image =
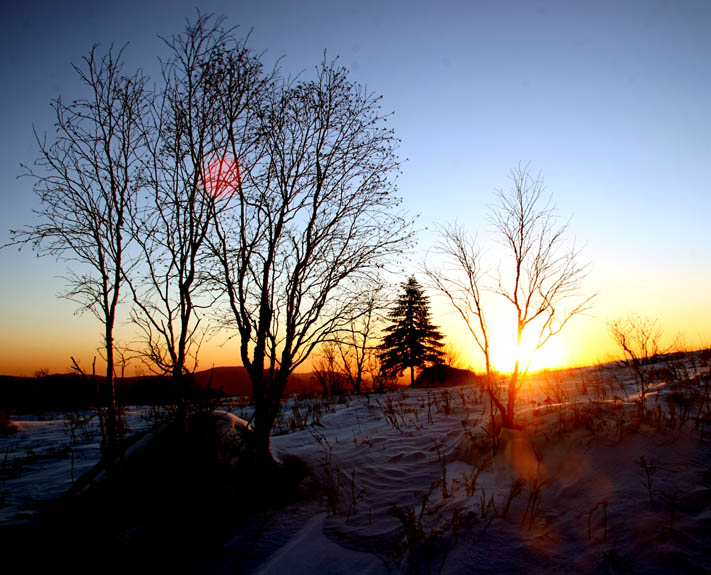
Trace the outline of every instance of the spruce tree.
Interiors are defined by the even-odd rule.
[[[414,384],[414,368],[430,364],[439,364],[443,362],[443,336],[437,327],[433,325],[430,319],[429,300],[413,275],[401,285],[403,292],[388,315],[391,325],[385,328],[386,335],[378,349],[383,373],[390,376],[399,374],[410,368],[411,384]]]

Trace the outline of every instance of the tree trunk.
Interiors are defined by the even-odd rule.
[[[274,393],[264,392],[261,398],[255,398],[255,443],[254,447],[255,451],[255,458],[258,465],[269,464],[273,463],[273,457],[271,451],[271,433],[280,408],[280,396],[274,397]]]
[[[184,372],[183,363],[177,362],[173,367],[172,373],[173,383],[177,392],[177,399],[176,422],[183,431],[187,432],[188,428],[189,407],[188,388],[189,383],[188,378]]]
[[[282,372],[277,372],[270,381],[265,381],[265,373],[250,373],[255,399],[255,413],[254,426],[255,434],[254,453],[256,462],[260,468],[267,468],[273,465],[274,461],[271,451],[271,433],[281,406],[281,397],[287,383],[288,375]]]
[[[519,362],[517,359],[511,377],[508,387],[506,412],[502,416],[503,421],[502,422],[503,427],[508,428],[515,428],[514,418],[515,402],[517,393],[517,389],[519,370]]]
[[[111,474],[116,470],[120,454],[120,425],[116,401],[114,373],[113,335],[111,326],[107,324],[105,334],[107,363],[106,374],[101,401],[106,408],[105,431],[105,436],[102,441],[103,445],[103,454],[107,473]]]

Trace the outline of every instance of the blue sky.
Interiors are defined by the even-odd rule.
[[[690,343],[711,341],[711,267],[709,263],[711,199],[711,2],[603,1],[533,2],[243,1],[199,2],[201,11],[223,14],[245,34],[251,30],[250,45],[289,74],[308,74],[324,55],[339,57],[355,79],[382,96],[383,110],[394,112],[391,123],[402,142],[399,153],[406,161],[398,184],[407,210],[419,217],[420,243],[411,255],[413,271],[435,239],[433,225],[459,219],[488,242],[487,212],[496,187],[506,187],[508,170],[522,162],[541,172],[562,216],[572,216],[570,230],[594,266],[586,288],[600,292],[593,315],[573,327],[567,350],[574,355],[584,348],[601,348],[607,340],[603,322],[629,310],[659,318],[668,332],[683,331]],[[17,180],[21,163],[32,163],[37,153],[31,128],[52,133],[51,99],[61,94],[67,100],[77,92],[77,82],[69,63],[78,62],[94,43],[122,45],[127,42],[126,63],[157,76],[157,57],[165,52],[158,37],[178,33],[195,12],[195,2],[24,2],[0,0],[0,113],[2,117],[0,143],[0,244],[8,240],[8,229],[32,223],[33,197],[30,180]],[[0,252],[1,286],[0,373],[18,372],[20,357],[58,370],[67,366],[70,352],[90,363],[101,330],[90,317],[74,317],[75,305],[54,297],[62,288],[63,265],[7,249]]]

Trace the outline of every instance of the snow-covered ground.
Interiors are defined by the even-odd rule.
[[[100,428],[98,419],[91,411],[46,413],[36,415],[24,415],[13,418],[19,432],[0,437],[0,523],[23,522],[33,517],[41,504],[61,496],[86,472],[96,464],[100,457]],[[124,415],[128,433],[136,433],[149,428],[152,423],[148,408],[126,408]]]
[[[705,374],[688,382],[669,381],[650,388],[645,421],[639,421],[634,378],[622,369],[589,368],[531,376],[518,401],[522,431],[502,431],[495,456],[492,451],[488,400],[475,388],[405,389],[347,399],[345,403],[293,399],[284,405],[279,432],[272,441],[275,457],[298,456],[312,472],[302,498],[285,507],[234,519],[235,527],[221,543],[221,552],[208,555],[191,570],[214,573],[606,573],[703,573],[711,571],[711,432],[709,418],[709,368],[695,363],[681,370],[687,375]],[[96,459],[98,443],[70,436],[71,427],[61,421],[20,421],[20,433],[0,439],[2,454],[2,520],[15,520],[40,500],[58,495]],[[135,430],[148,423],[135,409],[127,420]],[[234,413],[248,420],[250,408],[233,406]]]

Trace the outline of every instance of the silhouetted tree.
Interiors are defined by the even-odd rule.
[[[115,369],[114,329],[125,276],[135,263],[127,257],[130,240],[128,229],[135,215],[138,195],[143,181],[141,159],[146,148],[143,120],[148,103],[144,77],[139,73],[129,76],[123,74],[121,51],[115,52],[111,49],[102,57],[95,45],[80,66],[73,66],[88,95],[67,104],[59,97],[51,103],[56,117],[54,138],[36,136],[41,156],[26,173],[35,180],[34,189],[42,205],[36,212],[40,222],[33,227],[11,231],[15,244],[30,244],[38,253],[51,255],[72,265],[68,272],[69,291],[64,295],[95,315],[103,323],[103,347],[106,363],[106,377],[101,386],[105,412],[100,409],[105,459],[109,470],[113,469],[119,456],[119,423],[114,385]]]
[[[312,81],[303,79],[270,88],[268,101],[260,113],[260,146],[251,151],[250,167],[231,190],[232,210],[219,219],[215,253],[222,270],[221,282],[227,294],[232,319],[240,336],[241,361],[249,372],[254,392],[257,457],[270,462],[270,435],[289,375],[308,358],[319,344],[347,327],[362,308],[358,285],[376,275],[387,258],[400,252],[409,238],[409,224],[397,212],[398,201],[392,179],[399,166],[395,153],[396,139],[379,110],[378,99],[350,81],[346,70],[324,60]]]
[[[163,64],[163,82],[154,104],[151,128],[151,152],[147,159],[149,191],[133,232],[146,264],[141,274],[131,282],[135,305],[133,320],[143,333],[141,352],[155,371],[172,375],[184,396],[196,366],[198,350],[205,334],[204,315],[213,305],[220,294],[214,292],[209,260],[211,253],[209,239],[215,225],[215,218],[230,202],[229,193],[239,176],[238,157],[230,135],[236,132],[242,134],[244,117],[249,115],[250,101],[264,86],[259,59],[234,35],[234,30],[223,27],[224,18],[198,15],[196,21],[187,25],[184,32],[166,41],[171,55]]]
[[[455,225],[443,228],[439,252],[448,260],[443,269],[426,268],[428,275],[436,286],[447,298],[463,319],[484,357],[488,383],[486,391],[499,410],[505,427],[514,427],[515,400],[530,367],[520,365],[520,353],[516,357],[508,384],[506,402],[500,399],[492,379],[490,326],[486,320],[485,292],[492,292],[504,298],[511,306],[514,317],[513,325],[519,350],[525,330],[533,331],[536,335],[534,348],[538,350],[563,329],[570,319],[588,310],[595,294],[586,297],[582,293],[582,284],[590,265],[579,263],[581,251],[566,243],[567,224],[558,225],[554,209],[543,196],[544,188],[542,179],[532,177],[525,168],[519,167],[511,171],[512,189],[497,192],[497,202],[493,208],[491,219],[506,253],[504,267],[499,267],[497,281],[492,285],[487,284],[480,250],[475,239],[470,239],[462,227]]]
[[[646,408],[646,396],[655,375],[655,370],[650,367],[657,355],[669,353],[677,343],[679,337],[675,338],[669,346],[662,346],[663,332],[657,321],[635,314],[631,314],[608,322],[608,327],[610,334],[620,349],[623,357],[620,363],[632,371],[639,391],[640,401],[640,411],[643,416]]]
[[[477,346],[482,353],[485,365],[485,388],[490,400],[490,429],[493,440],[492,444],[494,455],[496,451],[497,422],[495,416],[494,404],[501,414],[505,413],[506,408],[501,401],[495,383],[491,360],[490,333],[484,311],[484,271],[481,251],[475,239],[470,239],[462,227],[454,224],[440,229],[442,238],[437,251],[448,260],[446,269],[435,269],[425,264],[425,271],[437,289],[446,296],[465,323]]]
[[[361,394],[364,384],[364,379],[370,365],[378,360],[377,355],[377,334],[383,318],[381,314],[385,310],[386,304],[382,286],[371,286],[363,289],[362,309],[346,328],[336,335],[335,344],[343,371],[355,392]]]
[[[358,394],[362,393],[368,375],[372,378],[373,364],[378,363],[377,352],[378,329],[382,321],[381,313],[387,308],[382,286],[378,285],[364,285],[360,291],[362,297],[361,308],[349,324],[339,331],[333,334],[330,339],[321,346],[315,364],[318,379],[323,379],[327,377],[348,386]]]
[[[389,313],[388,318],[392,323],[384,329],[386,334],[380,347],[381,368],[388,374],[399,374],[409,368],[411,384],[414,384],[414,368],[432,364],[441,364],[444,359],[442,333],[431,323],[428,298],[413,275],[401,285],[403,292]]]
[[[206,309],[226,295],[229,319],[240,335],[240,355],[254,388],[257,458],[270,462],[270,436],[288,376],[308,359],[313,349],[363,316],[365,296],[358,287],[377,278],[383,265],[408,244],[412,226],[399,212],[394,178],[400,166],[395,151],[398,141],[379,108],[379,99],[348,79],[348,71],[324,59],[314,78],[278,81],[264,74],[259,60],[218,18],[199,16],[182,34],[165,41],[171,53],[163,65],[163,78],[146,111],[140,76],[122,80],[105,92],[126,106],[103,115],[104,82],[86,74],[99,103],[57,104],[59,126],[68,136],[42,153],[54,175],[37,181],[56,195],[44,194],[48,225],[36,228],[16,241],[49,242],[47,251],[83,261],[97,268],[97,278],[78,277],[72,296],[86,296],[88,308],[105,316],[108,374],[113,374],[112,331],[120,285],[126,280],[133,295],[132,318],[144,336],[142,351],[158,372],[171,373],[182,384],[190,374],[189,358],[195,363]],[[135,245],[138,264],[129,270],[122,260],[128,237]],[[134,141],[134,123],[136,139],[148,152],[139,154]],[[138,202],[136,198],[139,184],[147,191]],[[133,104],[132,89],[142,96]],[[125,145],[115,144],[113,138],[125,138]],[[85,114],[73,111],[85,105]]]
[[[343,395],[349,381],[339,361],[339,352],[336,346],[333,342],[329,342],[321,346],[320,352],[313,363],[314,368],[313,371],[315,381],[326,395],[339,396]]]

